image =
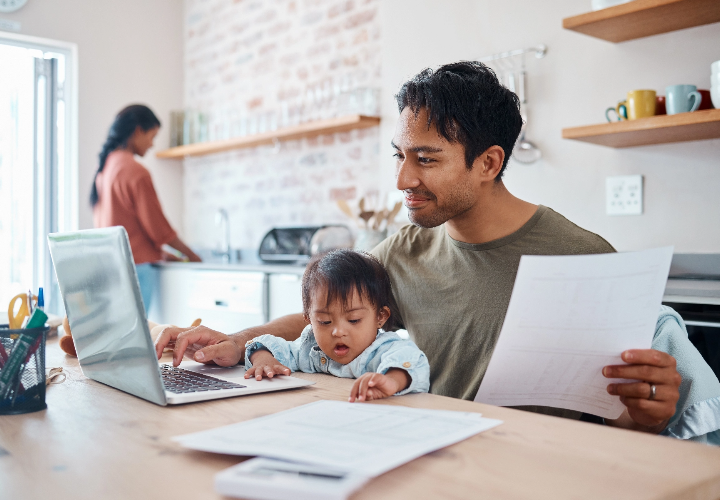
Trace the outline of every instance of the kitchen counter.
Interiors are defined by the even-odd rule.
[[[706,280],[670,278],[667,283],[663,299],[663,302],[706,304],[720,305],[720,280]]]
[[[302,275],[305,270],[305,265],[299,264],[270,264],[259,261],[253,262],[222,263],[222,262],[207,261],[198,263],[188,262],[164,262],[153,264],[158,268],[203,270],[214,271],[243,272],[260,272],[268,274],[291,274]]]

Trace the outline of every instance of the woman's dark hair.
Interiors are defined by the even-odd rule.
[[[129,139],[139,126],[144,132],[160,126],[161,123],[154,113],[146,106],[137,104],[128,106],[119,112],[110,128],[105,142],[99,155],[99,166],[94,178],[91,189],[90,201],[93,208],[99,200],[96,184],[97,175],[103,171],[108,155],[113,151],[121,147],[126,147]]]
[[[348,305],[354,289],[363,300],[367,300],[375,307],[378,312],[385,306],[389,307],[391,315],[382,328],[386,331],[395,330],[400,326],[396,324],[397,309],[392,293],[390,278],[382,264],[372,255],[347,249],[337,249],[314,257],[308,264],[304,273],[302,283],[302,295],[304,315],[309,316],[312,298],[312,293],[322,288],[327,289],[326,306],[339,299],[344,307]]]
[[[464,146],[466,166],[470,170],[476,158],[493,145],[499,146],[506,152],[502,167],[495,180],[499,181],[505,170],[522,126],[518,95],[501,85],[493,70],[480,62],[462,61],[442,66],[436,70],[425,69],[403,85],[396,97],[400,113],[408,106],[417,115],[422,108],[428,113],[428,130],[433,123],[440,134],[450,142],[458,142]]]

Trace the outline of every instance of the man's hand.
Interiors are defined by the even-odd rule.
[[[231,338],[224,334],[201,325],[196,327],[187,328],[167,327],[160,333],[155,343],[156,355],[160,358],[165,347],[173,347],[173,365],[178,367],[184,355],[190,359],[203,363],[212,363],[222,366],[232,366],[237,365],[244,355],[244,351]]]
[[[389,397],[406,388],[410,385],[411,380],[409,374],[404,370],[393,368],[384,374],[369,372],[364,374],[358,378],[352,386],[350,396],[348,402],[363,401],[370,401]]]
[[[608,384],[607,390],[609,394],[620,396],[620,400],[627,408],[626,413],[615,421],[609,421],[610,425],[656,433],[662,432],[670,419],[675,413],[676,405],[679,398],[679,388],[682,378],[676,368],[676,360],[669,354],[648,348],[648,350],[629,350],[622,353],[621,358],[628,364],[603,367],[603,375],[608,378],[618,378],[638,380],[638,382]],[[651,384],[656,388],[655,397],[651,399]]]
[[[267,350],[258,350],[249,358],[253,366],[245,372],[245,378],[247,379],[254,375],[259,382],[265,376],[272,379],[274,375],[290,375],[291,371],[289,368],[283,365]]]

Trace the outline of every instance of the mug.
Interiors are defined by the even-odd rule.
[[[627,120],[627,109],[624,101],[619,103],[616,107],[611,107],[607,108],[605,112],[605,116],[608,122],[617,121]],[[617,117],[616,120],[612,120],[609,115],[610,112],[615,112]]]
[[[647,117],[655,115],[656,107],[656,92],[653,90],[634,90],[627,93],[627,100],[619,103],[614,110],[618,116],[618,119],[626,119],[633,120]],[[613,108],[606,109],[606,118],[611,121],[608,114]],[[621,113],[623,107],[625,112]]]
[[[665,96],[656,96],[656,102],[655,115],[666,115],[666,100]]]
[[[701,94],[697,92],[697,87],[693,85],[675,85],[666,87],[666,102],[667,114],[671,115],[680,113],[696,111],[700,106],[702,98]]]
[[[700,89],[696,91],[701,95],[701,103],[698,110],[712,109],[713,107],[711,100],[711,94],[709,90],[702,90]]]

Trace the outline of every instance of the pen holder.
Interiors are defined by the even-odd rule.
[[[0,325],[0,415],[19,414],[43,410],[47,407],[45,400],[46,385],[45,364],[45,345],[48,327],[15,330],[7,329],[7,325]]]

